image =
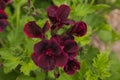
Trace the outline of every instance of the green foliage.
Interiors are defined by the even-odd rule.
[[[4,73],[3,68],[0,68],[0,80],[16,80],[16,79],[18,75],[19,74],[14,71],[7,74]]]
[[[101,79],[102,80],[106,78],[106,77],[110,77],[110,72],[108,72],[109,66],[109,54],[107,53],[101,53],[97,55],[98,56],[94,58],[93,61],[92,67],[93,66],[91,71],[91,69],[86,72],[86,80],[97,80]]]
[[[36,80],[32,77],[29,77],[24,75],[21,75],[17,77],[16,80]]]
[[[69,18],[78,21],[82,20],[86,22],[87,23],[88,31],[86,35],[82,37],[78,37],[74,36],[75,40],[79,45],[79,46],[84,47],[83,51],[79,51],[79,56],[77,57],[80,62],[81,69],[74,75],[70,76],[65,73],[60,69],[60,76],[57,80],[120,80],[120,63],[116,58],[116,56],[107,52],[101,52],[97,49],[92,46],[94,45],[89,45],[91,41],[90,38],[94,33],[97,34],[100,39],[100,40],[104,41],[107,46],[108,43],[112,43],[115,41],[120,40],[120,34],[118,34],[112,30],[111,26],[107,23],[105,16],[111,9],[113,7],[119,7],[120,0],[116,0],[112,3],[111,4],[112,0],[60,0],[31,0],[31,3],[30,9],[27,5],[26,0],[13,0],[13,3],[8,6],[5,10],[6,12],[9,16],[8,21],[9,21],[9,25],[5,31],[1,33],[0,34],[0,64],[2,64],[5,66],[1,67],[0,65],[0,80],[45,80],[46,74],[35,65],[31,59],[31,55],[33,52],[33,47],[36,42],[40,41],[40,39],[30,39],[24,35],[23,30],[25,23],[29,21],[36,20],[37,24],[41,26],[42,28],[44,24],[47,19],[46,12],[46,7],[54,4],[57,5],[66,4],[70,6],[71,8],[71,12]],[[54,80],[54,71],[50,71],[48,75],[49,79],[50,80]],[[71,27],[66,27],[68,28],[62,28],[58,34],[62,34],[65,30],[69,29]],[[46,35],[49,40],[50,36],[50,32],[47,32]],[[34,11],[31,9],[32,8],[34,8]],[[31,15],[35,15],[34,17]],[[106,3],[108,4],[103,4]],[[111,51],[110,49],[109,52]]]

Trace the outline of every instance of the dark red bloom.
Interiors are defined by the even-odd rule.
[[[0,0],[0,9],[5,9],[6,5],[12,1],[13,0]]]
[[[78,52],[78,47],[77,43],[73,40],[66,40],[64,43],[64,49],[63,49],[67,54],[68,52],[69,58],[70,59],[72,59],[76,57]]]
[[[69,55],[69,59],[72,59],[76,57],[77,55],[78,50],[78,46],[76,42],[75,42],[73,37],[71,36],[67,36],[69,35],[62,37],[59,35],[55,35],[51,37],[53,38],[51,39],[55,39],[60,45],[64,52],[65,52]]]
[[[70,7],[66,5],[62,4],[64,5],[61,5],[60,7],[53,5],[55,6],[51,6],[47,8],[47,14],[49,18],[53,24],[52,29],[57,28],[55,27],[61,28],[64,24],[69,25],[67,24],[72,24],[75,22],[73,20],[67,19],[70,12]]]
[[[77,22],[73,25],[71,30],[70,33],[71,34],[73,34],[77,36],[82,36],[86,34],[87,30],[87,26],[85,22],[81,21],[82,22]]]
[[[5,10],[0,9],[0,32],[2,32],[8,25],[8,21],[7,20],[8,16],[7,15],[4,11]]]
[[[4,10],[0,9],[0,19],[7,19],[8,17],[6,13],[5,14]]]
[[[50,26],[50,25],[47,20],[43,28],[43,29],[39,27],[41,26],[37,25],[35,21],[31,21],[29,22],[26,24],[25,23],[24,32],[28,37],[33,38],[43,38],[44,37],[44,33],[49,30]]]
[[[8,25],[8,21],[5,19],[0,19],[0,32],[2,32]]]
[[[80,69],[80,63],[75,59],[71,60],[70,59],[64,67],[64,70],[67,74],[72,75],[76,73],[76,71]]]
[[[41,68],[46,71],[53,70],[56,66],[61,67],[65,65],[66,65],[68,59],[68,55],[64,52],[62,50],[60,46],[56,41],[57,40],[52,39],[50,40],[43,40],[40,42],[36,44],[35,43],[34,50],[34,55],[33,53],[32,58],[36,65],[40,67]]]

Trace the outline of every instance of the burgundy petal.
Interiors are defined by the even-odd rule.
[[[40,55],[35,53],[34,52],[31,56],[32,59],[34,63],[38,66],[38,61],[40,57]]]
[[[70,40],[74,40],[74,37],[72,35],[68,34],[66,34],[62,39],[63,41]]]
[[[59,8],[57,6],[53,5],[54,6],[50,6],[45,10],[47,10],[47,14],[52,23],[55,23],[56,21],[56,10]]]
[[[70,12],[70,7],[64,4],[60,6],[57,10],[57,17],[62,20],[68,19],[67,18]]]
[[[53,57],[45,55],[46,54],[42,54],[40,58],[39,59],[39,67],[46,71],[49,71],[54,69],[55,67],[55,59]]]
[[[40,54],[45,53],[46,50],[50,48],[48,48],[49,43],[48,40],[43,40],[39,42],[34,45],[34,51],[35,53]]]
[[[4,0],[4,2],[9,3],[13,0]]]
[[[69,59],[72,60],[73,59],[78,55],[77,52],[75,53],[68,53]]]
[[[78,51],[78,47],[77,43],[73,40],[66,40],[64,44],[64,51],[68,53],[74,53]]]
[[[68,25],[74,25],[75,23],[75,21],[70,19],[65,19],[67,20],[63,20],[62,23]]]
[[[5,13],[3,9],[0,9],[0,19],[7,19],[8,17],[6,13]]]
[[[47,32],[50,28],[50,25],[48,21],[46,21],[46,22],[42,30],[43,30],[43,33]]]
[[[0,0],[0,9],[5,9],[6,5],[7,4],[3,1],[5,0]]]
[[[8,21],[5,19],[0,19],[0,32],[2,32],[8,25]]]
[[[63,52],[59,55],[55,56],[56,60],[55,58],[56,64],[56,66],[61,67],[65,66],[68,61],[68,54],[64,52]]]
[[[59,44],[55,39],[51,39],[50,42],[49,48],[50,47],[51,48],[55,55],[56,55],[60,54],[62,50],[61,49],[61,48]]]
[[[80,63],[76,60],[75,59],[73,60],[68,61],[68,63],[64,66],[64,70],[67,74],[72,75],[76,73],[76,71],[80,69]]]
[[[53,31],[55,28],[60,29],[64,24],[58,21],[57,20],[55,24],[54,22],[51,28]]]
[[[43,38],[44,36],[42,32],[42,29],[34,22],[36,21],[30,21],[32,22],[28,22],[26,25],[25,23],[24,32],[26,35],[27,36],[31,38]]]
[[[63,43],[62,39],[60,35],[54,35],[50,38],[55,40],[61,45],[63,45]]]
[[[74,34],[77,36],[82,36],[86,34],[87,30],[87,26],[85,22],[82,21],[80,22],[75,23],[73,27],[72,28],[71,32],[69,33]]]

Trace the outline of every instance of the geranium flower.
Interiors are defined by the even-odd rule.
[[[8,17],[6,13],[5,14],[4,10],[0,9],[0,19],[7,19]]]
[[[47,20],[43,28],[39,28],[41,27],[35,23],[37,22],[33,21],[29,21],[31,22],[26,23],[24,27],[24,32],[26,35],[27,36],[30,38],[44,38],[44,33],[48,31],[50,27],[50,25],[48,21]]]
[[[87,26],[85,22],[81,21],[82,22],[77,22],[73,25],[71,30],[70,33],[71,34],[73,34],[77,36],[82,36],[86,34],[87,30]]]
[[[8,25],[8,21],[5,19],[0,19],[0,32],[2,32]]]
[[[0,32],[2,32],[8,25],[8,21],[7,20],[8,16],[7,15],[4,11],[5,10],[0,9]]]
[[[80,69],[80,63],[75,59],[71,60],[70,59],[64,67],[64,70],[67,74],[72,75],[76,73],[76,71]]]
[[[0,9],[5,9],[6,5],[12,1],[13,0],[0,0]]]
[[[78,46],[76,42],[74,40],[73,36],[65,35],[67,36],[62,37],[59,35],[56,35],[52,36],[52,39],[55,39],[60,45],[64,52],[65,52],[69,55],[69,59],[72,59],[76,57],[78,52]]]
[[[56,66],[59,67],[63,67],[65,64],[66,66],[66,64],[68,60],[68,55],[64,52],[62,50],[60,46],[56,41],[57,40],[51,39],[49,40],[43,40],[40,42],[36,44],[35,43],[34,49],[34,53],[32,54],[32,58],[35,64],[41,68],[46,71],[53,70]]]
[[[69,19],[67,19],[70,12],[70,7],[64,4],[59,7],[54,5],[55,6],[49,6],[47,9],[47,14],[49,18],[53,24],[52,29],[55,29],[56,27],[61,28],[64,24],[68,25],[69,24],[74,24],[74,21]]]

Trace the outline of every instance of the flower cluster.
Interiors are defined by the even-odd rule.
[[[11,2],[11,0],[0,0],[0,32],[1,32],[7,27],[8,23],[7,19],[8,17],[4,10],[7,4]]]
[[[85,35],[87,31],[87,27],[85,23],[83,21],[75,22],[74,20],[68,19],[68,16],[70,12],[70,7],[64,4],[60,6],[59,7],[54,5],[55,6],[50,6],[45,10],[47,10],[47,14],[51,22],[51,26],[50,24],[47,20],[45,24],[41,29],[39,25],[37,25],[35,21],[31,21],[25,24],[24,29],[24,33],[30,38],[41,38],[42,40],[34,45],[34,51],[31,57],[35,64],[41,68],[46,71],[54,70],[55,68],[59,68],[59,67],[63,68],[63,69],[67,74],[72,75],[78,70],[80,69],[80,64],[77,60],[76,58],[78,54],[79,47],[77,43],[75,42],[74,37],[75,36],[80,36],[78,37]],[[61,27],[62,28],[65,25],[70,25],[71,27],[71,28],[62,34],[57,34],[57,33]],[[46,35],[45,37],[45,33],[51,29],[51,38],[49,39],[47,39]]]

